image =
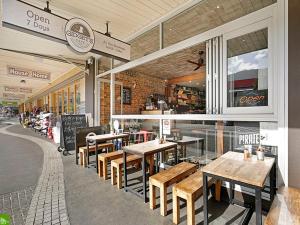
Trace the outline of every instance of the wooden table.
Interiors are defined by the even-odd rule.
[[[181,149],[183,153],[183,156],[185,159],[186,155],[186,147],[188,144],[197,143],[197,149],[199,149],[199,142],[201,142],[201,155],[205,154],[204,153],[204,138],[200,138],[187,136],[183,136],[181,140],[175,140],[172,138],[167,138],[167,141],[174,142],[180,145]]]
[[[129,136],[128,134],[102,134],[104,135],[100,135],[90,136],[86,137],[86,143],[88,155],[88,162],[89,160],[89,151],[90,141],[95,142],[95,146],[96,164],[96,171],[98,174],[98,143],[109,141],[121,138],[122,139],[126,138],[127,140]]]
[[[244,160],[243,153],[233,152],[230,151],[220,157],[214,161],[210,163],[203,168],[203,188],[204,210],[204,225],[208,224],[208,177],[216,178],[222,180],[230,182],[230,203],[234,203],[233,198],[234,185],[237,184],[246,187],[251,188],[255,190],[255,204],[256,220],[256,224],[261,225],[262,223],[262,201],[261,194],[264,187],[267,176],[271,173],[270,186],[270,198],[272,202],[275,192],[276,184],[276,180],[272,179],[275,174],[275,159],[270,157],[265,157],[265,161],[258,161],[256,156],[254,154],[251,159]],[[246,215],[243,219],[249,218]],[[252,214],[252,212],[248,212]]]
[[[146,158],[155,154],[157,154],[157,160],[158,158],[158,153],[162,152],[169,149],[174,149],[175,153],[175,163],[177,163],[178,162],[177,157],[177,144],[172,142],[167,142],[163,144],[159,144],[156,139],[153,141],[146,142],[123,147],[123,156],[124,164],[123,162],[124,170],[124,190],[127,191],[131,192],[135,194],[140,197],[144,197],[144,202],[148,202],[147,193],[147,182],[146,171],[147,169]],[[142,195],[133,190],[128,187],[127,180],[127,168],[126,161],[128,152],[130,154],[132,154],[137,155],[142,157],[142,163],[143,185],[143,191]]]
[[[293,225],[300,224],[300,190],[295,188],[287,187],[284,187],[280,188],[273,202],[264,224],[267,225],[282,225],[289,224]]]

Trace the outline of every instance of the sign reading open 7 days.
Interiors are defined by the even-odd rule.
[[[80,53],[93,52],[97,54],[108,55],[120,60],[125,61],[130,61],[130,46],[129,44],[105,35],[97,31],[91,29],[91,28],[87,22],[79,18],[75,18],[68,20],[62,17],[50,13],[24,2],[16,0],[3,0],[3,18],[2,16],[3,26],[49,39],[68,45],[75,51]]]

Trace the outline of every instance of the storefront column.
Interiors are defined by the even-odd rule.
[[[94,95],[95,81],[96,71],[95,67],[96,61],[94,57],[90,57],[87,61],[88,66],[89,70],[89,74],[85,76],[85,112],[86,114],[90,114],[92,119],[94,119]]]
[[[300,82],[299,76],[300,72],[300,66],[299,62],[300,54],[300,28],[299,30],[300,24],[299,16],[300,8],[300,0],[289,0],[288,3],[288,58],[288,97],[288,178],[289,186],[293,187],[300,188],[300,177],[299,173],[300,169],[300,152],[299,148],[300,144],[300,118],[299,114],[300,110],[299,100],[300,90],[299,92]]]

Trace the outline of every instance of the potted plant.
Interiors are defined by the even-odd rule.
[[[264,155],[265,151],[263,147],[260,145],[259,144],[259,148],[258,146],[256,153],[258,161],[259,160],[263,161],[264,159]]]

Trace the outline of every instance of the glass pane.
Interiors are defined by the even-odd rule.
[[[268,28],[261,30],[228,40],[227,43],[227,84],[228,86],[227,95],[228,100],[227,107],[245,107],[264,106],[268,106],[268,59],[269,55],[268,46]]]
[[[152,61],[115,75],[116,82],[115,91],[115,114],[139,114],[146,115],[169,114],[206,114],[206,108],[206,46],[204,42],[161,58],[156,59]],[[124,92],[119,92],[121,87]]]
[[[131,60],[134,60],[142,57],[159,50],[160,48],[159,32],[159,28],[158,26],[154,28],[139,36],[131,41],[130,40],[131,48]]]
[[[274,0],[262,0],[258,1],[248,0],[232,0],[228,1],[222,0],[204,0],[197,4],[193,7],[179,14],[167,21],[163,23],[163,46],[166,47],[191,37],[209,30],[234,20],[265,7],[274,3],[278,1]]]
[[[74,113],[74,85],[72,85],[74,84],[70,85],[69,90],[69,113]]]
[[[68,89],[66,89],[63,91],[64,95],[64,113],[68,113]]]

